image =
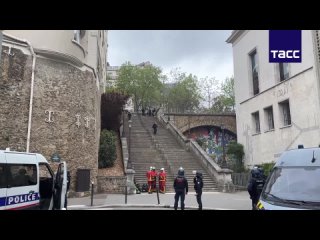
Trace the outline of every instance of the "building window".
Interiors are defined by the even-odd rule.
[[[274,121],[273,112],[273,108],[272,106],[264,109],[266,122],[266,129],[269,130],[273,130],[274,128]]]
[[[291,125],[291,118],[290,111],[289,100],[285,100],[287,101],[284,101],[280,103],[279,102],[280,115],[281,121],[283,124],[283,126],[286,126]]]
[[[255,95],[259,93],[259,82],[258,69],[257,52],[255,49],[251,54],[250,52],[251,69],[252,73],[253,89],[253,95]]]
[[[280,80],[281,81],[285,80],[289,78],[289,64],[287,63],[279,63]]]
[[[253,126],[254,132],[255,133],[260,133],[260,124],[259,111],[258,111],[254,113],[252,113]]]
[[[80,44],[80,30],[74,30],[74,36],[73,40]]]

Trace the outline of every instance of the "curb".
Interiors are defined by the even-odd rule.
[[[159,204],[161,205],[153,204],[107,204],[103,205],[94,206],[82,205],[74,205],[68,206],[68,210],[92,210],[102,208],[128,208],[132,207],[147,208],[166,208],[167,210],[172,209],[173,209],[173,205],[169,205]],[[234,209],[214,208],[203,208],[203,210],[234,210]],[[185,206],[185,209],[194,210],[198,210],[198,207],[190,206]],[[177,209],[180,210],[180,207]]]

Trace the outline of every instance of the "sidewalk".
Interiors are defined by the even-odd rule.
[[[68,209],[84,209],[95,208],[93,209],[102,208],[122,208],[133,207],[150,209],[151,208],[165,208],[172,209],[174,202],[174,193],[160,194],[159,195],[160,204],[158,206],[157,193],[150,194],[146,193],[141,194],[127,195],[127,204],[125,204],[125,194],[94,194],[93,207],[90,206],[91,202],[91,197],[77,198],[68,198]],[[203,209],[230,210],[251,210],[251,201],[247,192],[226,193],[218,192],[205,192],[202,196]],[[197,209],[198,207],[196,200],[195,192],[191,192],[186,195],[185,202],[186,209]]]

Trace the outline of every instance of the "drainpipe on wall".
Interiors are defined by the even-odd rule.
[[[28,126],[27,141],[26,152],[29,152],[30,146],[31,127],[32,113],[33,105],[33,101],[34,83],[34,77],[36,58],[36,54],[35,54],[32,46],[29,41],[15,37],[6,33],[3,33],[3,35],[9,38],[22,42],[26,43],[29,47],[33,58],[32,68],[31,85],[30,102],[29,107],[29,111]]]
[[[2,39],[3,33],[2,35],[2,30],[0,30],[0,64],[1,62],[2,48]]]
[[[317,81],[318,94],[319,102],[318,102],[320,105],[320,68],[320,56],[319,52],[320,50],[318,44],[318,37],[320,38],[316,32],[320,30],[311,30],[312,32],[312,37],[314,48],[314,57],[315,73]]]

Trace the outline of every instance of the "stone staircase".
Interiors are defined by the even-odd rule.
[[[173,192],[173,181],[177,174],[179,167],[182,166],[185,171],[185,175],[189,184],[189,191],[194,191],[193,186],[193,176],[192,171],[195,170],[201,171],[203,175],[204,186],[203,191],[217,191],[217,186],[215,180],[211,178],[207,172],[202,166],[199,161],[192,153],[185,150],[177,141],[169,131],[157,122],[158,128],[158,133],[154,136],[152,126],[156,119],[156,118],[148,116],[138,116],[137,114],[133,114],[132,118],[131,141],[131,159],[133,163],[134,169],[136,171],[135,176],[136,182],[140,184],[147,183],[146,173],[149,169],[150,166],[155,166],[157,171],[162,167],[164,167],[167,174],[167,192]]]

